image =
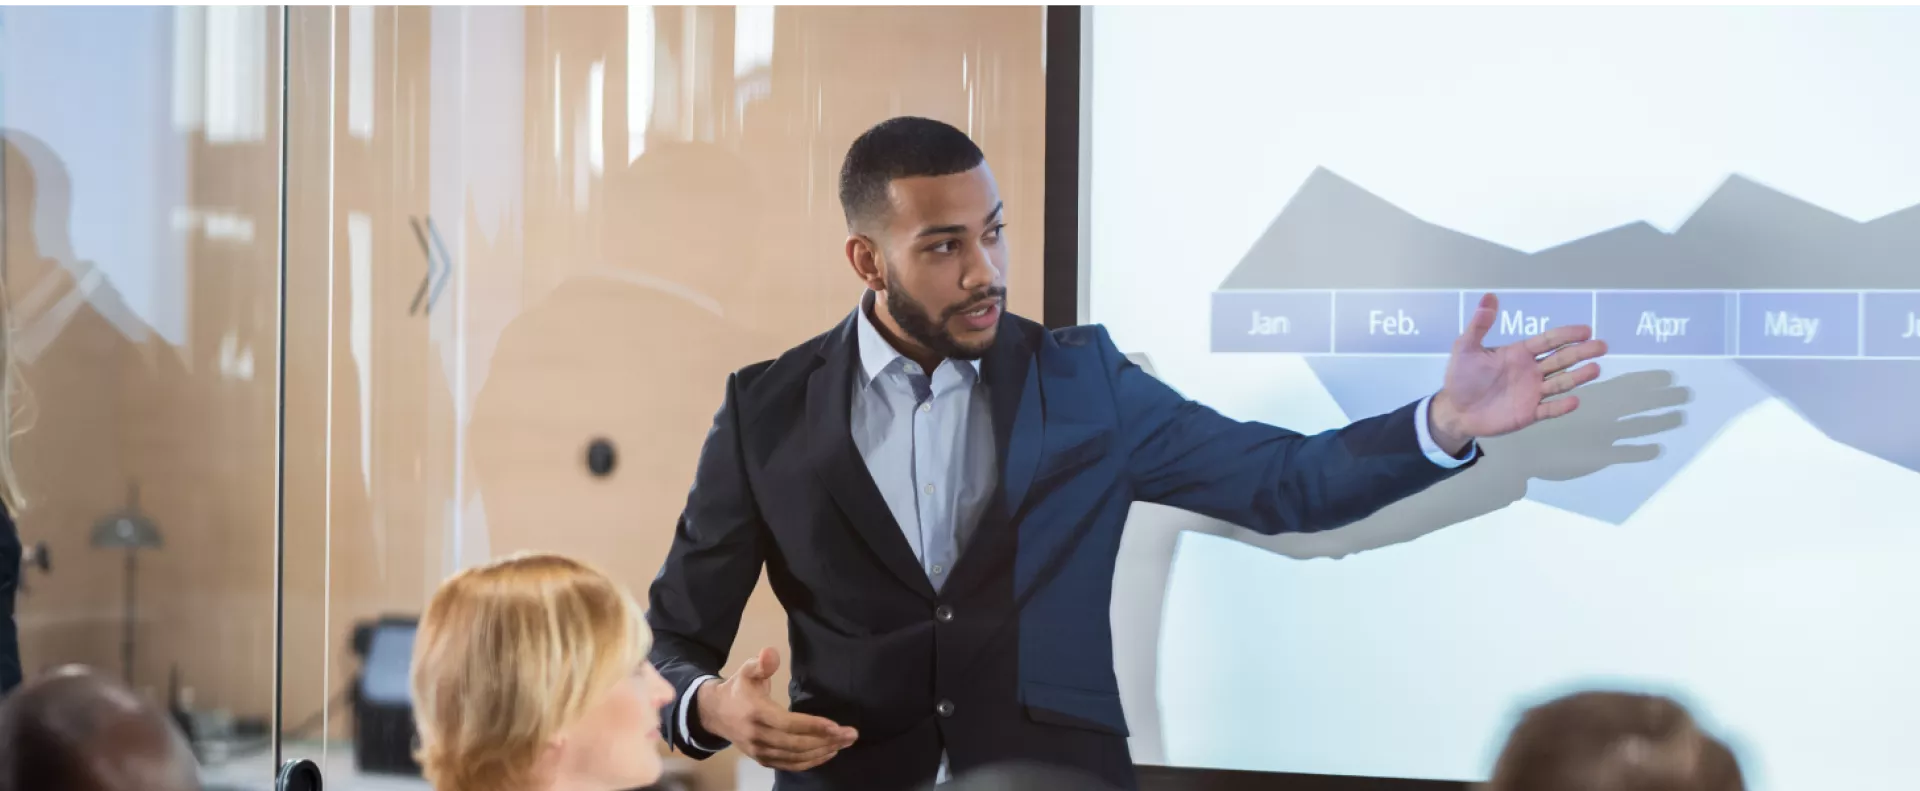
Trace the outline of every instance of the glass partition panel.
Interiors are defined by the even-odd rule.
[[[0,558],[0,594],[12,600],[20,669],[30,678],[59,665],[86,664],[174,711],[191,736],[210,788],[268,788],[275,686],[274,593],[279,251],[281,34],[278,10],[258,7],[165,8],[8,7],[0,10],[0,135],[4,143],[4,270],[8,357],[19,377],[0,407],[10,418],[18,488],[8,486],[21,556]],[[0,640],[0,663],[14,648]]]
[[[295,9],[291,26],[289,264],[286,754],[323,763],[329,788],[426,788],[410,765],[405,663],[411,625],[438,584],[453,572],[518,550],[558,551],[590,560],[642,595],[663,559],[727,374],[827,330],[851,311],[862,290],[847,268],[835,181],[842,155],[859,132],[893,114],[936,116],[971,132],[993,161],[1013,230],[1012,309],[1038,316],[1042,212],[1043,12],[1038,8],[916,9],[637,7]],[[730,752],[697,766],[670,757],[670,781],[699,789],[764,788],[769,778]],[[764,588],[748,604],[737,653],[785,643],[783,612]],[[312,730],[294,730],[307,710],[325,711]]]

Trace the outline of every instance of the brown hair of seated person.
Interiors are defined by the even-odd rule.
[[[198,767],[188,742],[163,711],[136,695],[118,681],[80,666],[66,666],[31,680],[9,694],[0,708],[0,791],[199,791]]]
[[[1683,705],[1663,696],[1592,690],[1571,695],[1528,709],[1512,732],[1484,791],[1744,791],[1744,781],[1735,756],[1724,743],[1703,731]]]

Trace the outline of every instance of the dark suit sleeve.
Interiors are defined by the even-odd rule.
[[[22,568],[23,547],[14,521],[4,507],[0,507],[0,696],[11,691],[23,681],[15,608]]]
[[[1470,464],[1450,469],[1434,463],[1421,449],[1414,422],[1418,401],[1385,415],[1360,420],[1342,428],[1311,436],[1261,423],[1235,421],[1186,398],[1127,359],[1116,348],[1104,328],[1098,328],[1097,343],[1109,375],[1119,415],[1122,448],[1129,453],[1129,474],[1136,500],[1164,504],[1227,521],[1264,534],[1326,530],[1350,524],[1453,475]]]
[[[745,472],[739,441],[738,374],[729,377],[721,406],[701,452],[693,484],[666,559],[650,590],[647,620],[655,636],[650,658],[677,692],[663,716],[663,728],[671,744],[689,755],[702,760],[713,753],[693,744],[679,726],[688,688],[702,677],[719,674],[734,641],[745,605],[756,585],[763,563],[763,524]],[[708,745],[725,744],[699,726],[697,710],[688,710],[685,718],[693,740]]]

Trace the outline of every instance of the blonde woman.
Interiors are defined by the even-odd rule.
[[[413,658],[411,684],[423,771],[437,791],[617,791],[651,785],[662,775],[659,715],[673,691],[646,659],[652,638],[639,607],[627,591],[591,566],[557,555],[520,555],[465,571],[444,582],[431,600],[421,624]]]

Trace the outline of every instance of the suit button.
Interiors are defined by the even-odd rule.
[[[940,623],[949,623],[953,621],[954,617],[953,609],[949,606],[945,605],[940,605],[934,612],[934,619]]]
[[[947,718],[953,715],[955,708],[954,704],[949,700],[942,700],[935,706],[935,711],[940,717]]]

